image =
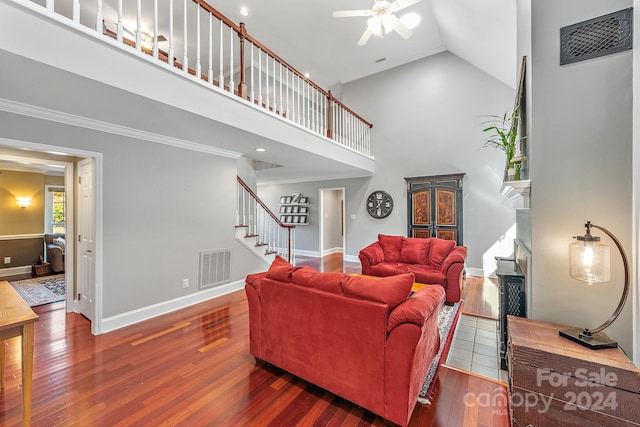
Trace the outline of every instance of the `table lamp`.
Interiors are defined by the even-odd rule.
[[[587,347],[594,349],[613,348],[617,347],[617,342],[611,340],[603,334],[599,333],[611,324],[620,314],[626,301],[629,291],[629,269],[627,257],[623,248],[618,239],[610,232],[604,228],[586,221],[586,235],[574,237],[577,241],[569,245],[570,257],[570,273],[571,277],[585,282],[589,285],[600,282],[608,282],[610,278],[610,255],[609,246],[600,243],[600,237],[591,235],[591,227],[600,230],[609,236],[617,247],[623,260],[625,280],[623,293],[617,308],[607,321],[593,329],[578,329],[560,330],[559,335]]]

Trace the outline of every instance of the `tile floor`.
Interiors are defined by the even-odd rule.
[[[461,314],[456,328],[446,364],[455,367],[482,375],[486,377],[505,382],[507,381],[507,372],[500,369],[498,350],[498,325],[496,320]]]

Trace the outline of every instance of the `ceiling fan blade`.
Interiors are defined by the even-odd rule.
[[[358,46],[362,46],[366,44],[368,40],[371,36],[373,34],[371,30],[367,27],[367,28],[362,35],[357,44]]]
[[[397,0],[393,2],[391,6],[391,10],[394,12],[398,11],[413,5],[423,0]]]
[[[334,17],[362,17],[371,16],[372,12],[371,10],[343,10],[339,11],[334,11],[332,15]]]
[[[397,32],[399,35],[405,39],[407,39],[411,37],[413,33],[414,32],[410,29],[404,24],[394,15],[390,15],[390,18],[393,25],[393,30]]]

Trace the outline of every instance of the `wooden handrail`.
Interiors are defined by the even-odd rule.
[[[284,228],[295,228],[295,225],[287,225],[282,223],[275,215],[260,199],[242,179],[237,175],[237,180],[241,185],[254,199],[258,203],[262,206],[265,210],[276,222],[280,226]]]
[[[265,52],[274,59],[289,69],[302,79],[321,93],[331,101],[337,104],[364,123],[370,128],[374,126],[338,100],[330,96],[329,92],[322,88],[299,71],[248,33],[243,23],[238,25],[203,0],[191,0],[194,2],[230,27],[243,39],[247,40]],[[244,69],[243,63],[239,69]],[[244,61],[243,54],[240,61]]]

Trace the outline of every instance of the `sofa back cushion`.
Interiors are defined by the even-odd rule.
[[[410,293],[414,282],[414,275],[410,273],[382,278],[368,278],[357,276],[351,276],[345,275],[342,283],[342,287],[345,295],[357,297],[363,299],[384,303],[388,305],[390,310],[392,310],[406,299]]]
[[[292,279],[292,274],[295,269],[296,268],[283,258],[276,254],[276,257],[268,269],[266,277],[275,280],[290,282]]]
[[[431,242],[430,238],[426,239],[422,238],[414,238],[410,237],[404,239],[402,243],[400,261],[404,263],[419,264],[426,265],[429,261],[429,251]]]
[[[385,261],[399,262],[401,254],[402,242],[404,238],[403,236],[391,236],[379,234],[377,238],[384,253]]]
[[[431,238],[431,246],[429,254],[429,261],[432,266],[439,269],[442,267],[443,262],[447,256],[453,249],[456,245],[456,242],[453,240],[445,240],[437,238]]]
[[[327,272],[325,273],[319,272],[308,266],[304,266],[295,270],[292,275],[292,279],[293,283],[303,286],[306,286],[324,291],[342,295],[343,292],[341,283],[345,274],[337,272]]]

